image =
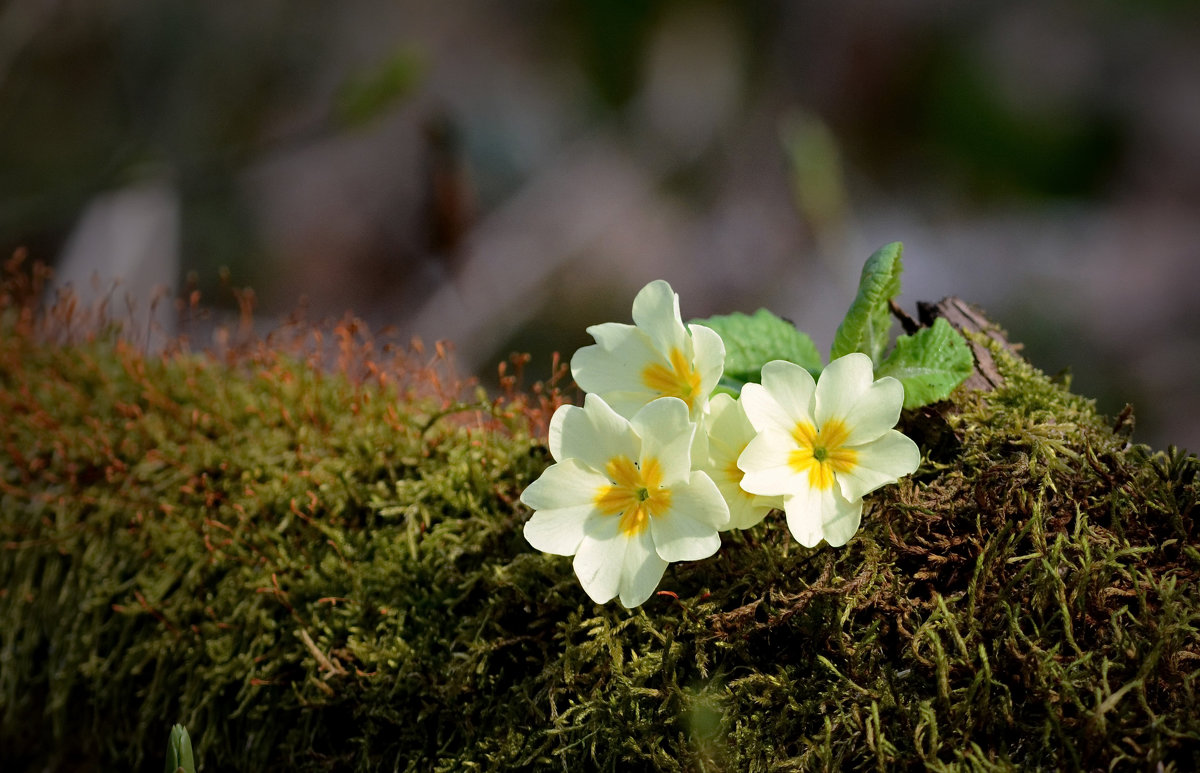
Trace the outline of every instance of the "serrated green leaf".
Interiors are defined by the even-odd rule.
[[[879,249],[867,260],[862,272],[857,294],[835,335],[830,356],[832,360],[853,352],[862,352],[871,357],[873,363],[878,366],[889,341],[892,322],[888,301],[900,293],[900,276],[902,269],[902,243],[894,242]]]
[[[875,377],[891,376],[899,380],[905,388],[904,409],[911,409],[946,399],[972,372],[974,365],[972,353],[964,338],[943,318],[938,318],[931,327],[925,328],[910,336],[902,336],[897,339],[895,348],[884,363],[877,368]]]
[[[725,345],[726,353],[724,372],[720,386],[732,392],[740,390],[741,384],[760,381],[763,364],[778,359],[794,362],[812,371],[819,371],[822,366],[820,355],[810,337],[795,328],[792,323],[763,308],[751,316],[738,312],[693,321],[712,329],[720,335]]]

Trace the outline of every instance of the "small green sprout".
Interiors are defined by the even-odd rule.
[[[196,769],[194,761],[192,746],[189,735],[185,727],[180,724],[175,724],[170,732],[166,757],[165,773],[195,773]]]

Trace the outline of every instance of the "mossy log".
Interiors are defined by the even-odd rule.
[[[844,548],[802,549],[776,516],[749,531],[729,533],[715,558],[670,566],[657,594],[637,610],[589,602],[566,559],[534,552],[520,535],[528,514],[516,498],[549,462],[540,430],[554,399],[547,392],[457,403],[437,368],[409,354],[394,364],[352,326],[341,326],[336,365],[271,341],[238,355],[148,354],[110,334],[50,341],[9,296],[0,312],[0,770],[160,770],[169,728],[178,721],[189,729],[203,771],[658,770],[670,771],[1123,769],[1200,769],[1200,553],[1195,520],[1200,493],[1196,456],[1135,445],[1088,401],[1042,375],[986,332],[968,333],[1000,377],[901,419],[925,454],[918,473],[869,497],[861,532]]]

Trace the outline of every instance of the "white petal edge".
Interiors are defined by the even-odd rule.
[[[531,483],[520,495],[520,501],[534,510],[544,510],[565,508],[594,503],[599,488],[609,484],[609,480],[599,472],[575,459],[568,460],[548,466],[539,478]]]
[[[793,469],[788,462],[790,454],[797,446],[792,438],[777,429],[767,429],[757,435],[747,446],[738,459],[738,467],[745,473],[741,482],[741,487],[749,493],[767,496],[790,495],[807,485],[807,473],[800,473]]]
[[[816,546],[823,538],[823,505],[820,491],[805,486],[803,489],[791,495],[784,497],[784,509],[786,522],[791,535],[802,545],[810,548]]]
[[[898,431],[888,430],[883,436],[871,442],[853,449],[857,455],[856,463],[851,471],[837,473],[837,481],[843,495],[850,500],[857,499],[885,485],[896,482],[900,478],[912,473],[920,466],[921,454],[915,442]]]
[[[679,297],[665,280],[654,280],[641,289],[634,298],[632,313],[635,324],[648,335],[662,355],[667,359],[672,349],[679,349],[681,353],[687,355],[686,332],[679,308]]]
[[[833,506],[824,511],[824,520],[822,524],[823,535],[827,543],[832,547],[840,547],[846,544],[860,527],[863,504],[861,499],[847,500],[838,493],[836,487],[831,489]]]
[[[715,395],[710,403],[708,414],[705,418],[705,430],[709,440],[707,457],[709,468],[724,470],[731,466],[736,466],[737,459],[750,441],[756,436],[757,432],[746,415],[742,404],[729,395],[723,393]]]
[[[770,508],[759,505],[760,498],[744,490],[740,485],[745,473],[736,466],[741,453],[756,433],[745,414],[741,405],[730,395],[722,393],[714,396],[710,404],[704,427],[708,442],[707,462],[702,468],[713,480],[726,502],[730,512],[730,522],[723,529],[739,528],[744,529],[761,521]]]
[[[594,602],[601,604],[606,603],[617,595],[620,589],[622,569],[628,540],[619,530],[619,517],[591,518],[585,523],[585,534],[578,547],[573,563],[573,567],[583,589]]]
[[[873,441],[882,436],[897,424],[903,404],[904,396],[904,387],[897,379],[885,377],[874,382],[859,398],[850,409],[845,419],[850,432],[846,440],[846,445],[855,446]]]
[[[748,529],[762,522],[772,509],[783,509],[783,497],[766,497],[749,494],[739,487],[737,491],[724,492],[730,508],[730,523],[722,530],[743,529]]]
[[[711,556],[720,548],[721,542],[718,530],[729,522],[729,508],[716,486],[705,473],[696,472],[689,484],[673,487],[670,510],[651,519],[649,527],[657,554],[667,561],[697,560]]]
[[[762,385],[771,395],[788,418],[785,429],[790,432],[796,422],[814,422],[813,403],[816,385],[811,374],[804,368],[794,363],[780,360],[776,360],[767,363],[762,370]],[[762,429],[752,415],[751,420],[757,429]],[[746,413],[750,415],[749,405]]]
[[[639,462],[654,457],[659,463],[663,473],[663,486],[687,481],[692,467],[692,447],[697,425],[690,421],[688,407],[681,399],[670,397],[663,397],[652,401],[639,410],[629,422],[641,439],[642,447]]]
[[[645,334],[634,325],[616,322],[609,322],[588,326],[585,330],[596,342],[595,346],[605,351],[611,352],[619,348],[626,343],[630,338],[639,336],[645,338]],[[584,347],[581,349],[589,349],[592,347]]]
[[[644,384],[642,374],[649,364],[660,364],[664,359],[644,332],[634,327],[615,323],[589,328],[595,337],[600,330],[612,326],[610,335],[604,335],[606,343],[586,346],[576,351],[571,360],[572,376],[581,389],[588,393],[596,393],[608,398],[614,393],[641,397],[638,407],[659,395]]]
[[[762,385],[753,383],[746,383],[742,388],[739,400],[748,420],[757,432],[761,432],[769,428],[775,428],[785,432],[790,432],[794,426],[795,420],[776,400],[772,394]]]
[[[794,538],[805,547],[814,547],[824,538],[833,546],[844,545],[857,529],[861,516],[862,500],[848,501],[838,492],[837,487],[821,490],[806,486],[804,490],[785,498],[784,507],[787,524]]]
[[[586,532],[588,518],[597,514],[594,505],[579,505],[575,507],[537,510],[523,528],[523,535],[528,543],[537,550],[555,555],[570,556],[576,554]]]
[[[742,407],[730,394],[721,393],[713,396],[709,403],[704,419],[704,428],[709,437],[710,455],[729,453],[736,449],[741,449],[753,436],[755,432]]]
[[[723,372],[726,352],[723,340],[717,332],[705,326],[693,324],[689,326],[693,348],[693,366],[700,376],[700,396],[710,395],[717,385]],[[698,417],[704,401],[699,399],[693,401],[693,415]]]
[[[871,360],[866,354],[855,352],[843,356],[829,363],[822,372],[815,388],[814,399],[815,406],[814,415],[818,427],[822,426],[832,418],[848,422],[856,421],[853,410],[860,397],[870,388],[873,382],[873,368]]]
[[[624,554],[620,567],[619,595],[621,604],[628,608],[634,608],[645,602],[654,592],[660,582],[669,563],[656,554],[649,530],[646,530],[627,540]]]
[[[622,455],[636,461],[640,453],[641,444],[628,420],[612,409],[600,395],[587,394],[583,408],[562,405],[552,417],[549,432],[549,444],[552,456],[559,462],[574,457],[601,473],[613,457]]]

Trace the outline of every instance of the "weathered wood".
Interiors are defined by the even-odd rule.
[[[982,311],[957,297],[949,296],[936,303],[920,301],[917,305],[919,321],[922,326],[931,326],[938,317],[944,318],[956,329],[962,332],[983,333],[1014,354],[1019,352],[1021,345],[1010,342],[1000,327],[988,319]],[[995,389],[1003,383],[1003,378],[986,346],[967,338],[975,360],[975,370],[964,383],[967,388],[988,391]],[[912,320],[905,315],[901,319],[901,325],[911,324]]]

